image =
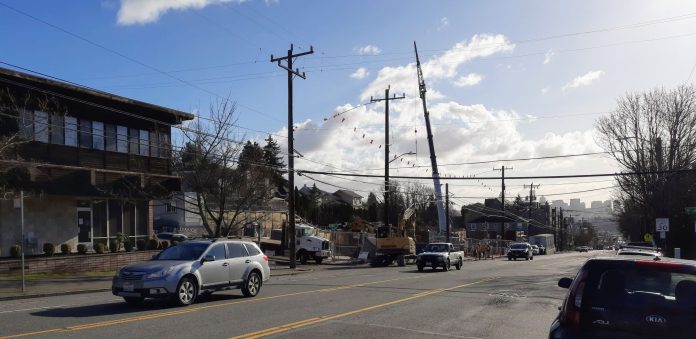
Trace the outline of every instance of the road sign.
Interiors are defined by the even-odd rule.
[[[656,218],[656,232],[668,232],[669,230],[669,219],[667,218]]]
[[[647,242],[652,242],[653,240],[653,238],[651,234],[650,233],[646,233],[643,238],[644,241]]]
[[[685,210],[686,214],[689,215],[696,215],[696,207],[686,207]]]

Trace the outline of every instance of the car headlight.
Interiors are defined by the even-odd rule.
[[[163,278],[169,275],[174,269],[175,268],[171,267],[162,270],[150,273],[146,275],[145,274],[145,279],[156,279]]]

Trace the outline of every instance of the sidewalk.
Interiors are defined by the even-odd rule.
[[[77,294],[108,291],[111,291],[112,274],[103,274],[107,276],[79,275],[56,278],[47,278],[43,279],[35,277],[31,277],[26,281],[24,294],[21,290],[21,280],[16,280],[17,276],[10,279],[4,278],[0,279],[0,301],[9,300],[50,296]],[[285,262],[280,258],[270,260],[271,277],[294,275],[313,271],[312,265],[290,269]]]

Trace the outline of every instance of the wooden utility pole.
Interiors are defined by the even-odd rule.
[[[502,210],[504,213],[505,209],[505,189],[506,191],[505,182],[505,169],[513,170],[512,169],[514,168],[510,167],[507,167],[507,169],[504,165],[499,169],[494,168],[493,171],[501,171],[501,194]]]
[[[293,70],[293,59],[305,55],[313,54],[313,47],[310,45],[310,51],[293,54],[293,46],[291,43],[290,48],[287,52],[287,56],[275,58],[272,54],[270,62],[277,62],[277,65],[287,71],[288,91],[288,152],[288,184],[289,188],[288,197],[288,216],[289,218],[288,227],[283,238],[283,242],[288,232],[289,234],[289,243],[290,251],[289,255],[290,263],[290,268],[296,268],[296,262],[295,206],[294,187],[294,134],[293,111],[293,76],[297,76],[306,80],[305,72],[300,73],[298,69]],[[287,67],[280,62],[286,60]]]
[[[450,242],[450,238],[451,228],[450,221],[449,200],[449,196],[448,183],[446,183],[445,186],[445,200],[446,230],[446,242],[448,243]]]
[[[534,189],[535,189],[539,188],[540,184],[534,185],[533,182],[529,185],[524,185],[524,188],[528,188],[530,189],[529,198],[529,219],[532,219],[532,204],[536,197],[534,195]]]
[[[394,100],[405,99],[405,94],[399,97],[395,95],[389,97],[390,86],[389,85],[385,91],[385,97],[383,98],[374,99],[371,95],[370,101],[371,103],[383,101],[385,102],[385,143],[384,164],[385,168],[384,181],[385,186],[384,199],[384,222],[385,226],[389,226],[390,191],[389,182],[389,165],[390,161],[389,156],[389,118],[389,101]]]

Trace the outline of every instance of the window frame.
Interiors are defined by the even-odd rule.
[[[69,146],[78,147],[79,143],[79,137],[78,118],[71,116],[64,116],[64,145]]]
[[[105,126],[103,122],[99,121],[91,121],[92,143],[92,148],[98,150],[105,150]],[[97,126],[102,126],[98,129]]]

